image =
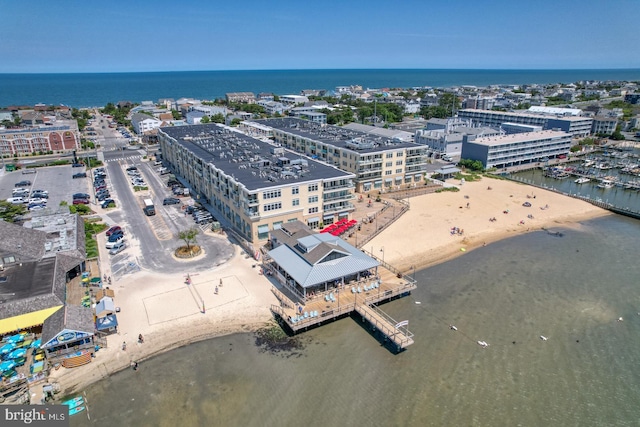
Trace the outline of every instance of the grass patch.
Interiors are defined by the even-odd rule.
[[[85,229],[85,244],[86,254],[87,258],[93,258],[99,256],[98,245],[96,238],[95,240],[95,235],[103,231],[107,228],[106,224],[100,222],[96,222],[96,220],[93,219],[84,221]]]
[[[435,192],[435,193],[448,192],[457,192],[461,190],[457,187],[442,187],[444,188],[437,189]]]
[[[135,192],[140,191],[148,190],[148,187],[146,186],[134,186],[133,188]]]
[[[91,208],[87,205],[80,204],[78,205],[69,205],[69,209],[70,213],[75,214],[83,215],[87,215],[91,213]]]
[[[454,175],[454,178],[459,180],[463,179],[468,182],[480,181],[482,178],[482,176],[476,173],[469,174],[465,174],[460,172]]]

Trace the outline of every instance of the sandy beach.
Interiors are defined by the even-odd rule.
[[[259,266],[237,246],[230,262],[192,276],[190,285],[186,284],[186,274],[173,276],[143,271],[125,276],[113,285],[116,306],[120,308],[118,333],[108,336],[108,348],[100,349],[91,363],[77,368],[52,370],[51,379],[58,382],[65,394],[80,390],[88,385],[156,354],[203,339],[235,333],[254,331],[271,320],[270,305],[277,303],[268,280],[259,273]],[[475,248],[522,233],[557,227],[575,227],[579,221],[611,214],[609,212],[582,201],[551,192],[503,180],[484,178],[478,182],[449,182],[460,187],[460,191],[428,194],[411,198],[409,210],[363,248],[402,271],[419,269],[445,261]],[[107,255],[103,255],[102,265],[108,265]],[[143,334],[144,342],[138,343],[138,334]],[[99,245],[103,245],[104,235],[100,235]],[[126,351],[121,347],[126,341]],[[529,201],[530,207],[522,206]]]
[[[509,181],[484,177],[481,181],[462,183],[458,180],[450,180],[446,182],[458,187],[460,191],[429,194],[410,199],[410,209],[398,220],[363,247],[381,259],[384,252],[384,261],[407,273],[414,268],[420,269],[443,262],[478,247],[519,234],[542,229],[552,229],[559,226],[574,227],[581,221],[611,214],[607,211],[586,202],[553,192]],[[451,233],[454,228],[460,229],[460,233]],[[530,207],[522,206],[529,201]]]

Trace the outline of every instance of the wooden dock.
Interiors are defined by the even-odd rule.
[[[271,310],[279,321],[294,333],[298,333],[348,315],[355,312],[371,325],[373,329],[382,333],[399,351],[414,343],[413,335],[407,328],[407,322],[397,322],[381,310],[377,305],[384,302],[407,295],[417,287],[413,279],[399,277],[386,269],[377,280],[371,278],[359,282],[342,285],[325,293],[319,294],[303,303],[294,301],[287,296],[287,291],[281,288],[272,290],[280,302],[280,305],[272,305]]]

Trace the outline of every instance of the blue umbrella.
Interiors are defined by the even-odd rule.
[[[10,360],[0,363],[0,371],[5,372],[3,371],[7,371],[11,369],[16,365],[14,361]]]
[[[30,347],[33,348],[39,348],[41,344],[41,339],[36,339],[38,340],[33,341]]]
[[[10,352],[15,349],[16,345],[12,342],[10,342],[4,345],[5,346],[0,347],[0,354],[6,354]]]
[[[26,352],[26,349],[20,348],[21,349],[16,349],[11,352],[8,357],[11,359],[16,359],[25,356]]]

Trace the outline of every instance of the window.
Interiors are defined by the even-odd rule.
[[[385,175],[391,175],[392,173],[392,171],[391,170],[387,170],[386,172],[385,170]]]
[[[297,187],[292,187],[292,194],[294,195],[299,194],[299,187],[295,186]]]
[[[397,160],[396,162],[396,166],[399,166],[403,164],[403,161],[401,160]]]
[[[391,167],[393,166],[393,162],[390,161],[385,163],[385,167]]]
[[[318,201],[318,197],[317,195],[315,196],[310,196],[308,199],[308,203],[317,203]]]
[[[318,212],[318,207],[311,207],[313,208],[309,208],[309,214],[316,213]]]
[[[299,206],[299,199],[293,199],[292,202],[292,206]]]
[[[268,199],[277,198],[281,197],[281,190],[270,190],[272,191],[267,191],[263,192],[263,199]]]
[[[284,221],[278,221],[273,223],[273,228],[274,230],[281,229],[283,222]]]
[[[403,152],[402,151],[398,151],[397,153],[396,151],[396,157],[401,157],[403,156]]]
[[[282,203],[281,202],[277,202],[275,203],[267,204],[263,206],[263,210],[266,212],[274,210],[281,209],[282,205]]]
[[[318,191],[318,185],[317,183],[315,184],[311,184],[308,186],[308,190],[309,192]]]
[[[393,153],[386,153],[386,158],[391,159],[389,158],[393,158]]]
[[[402,173],[402,169],[396,169],[395,172],[396,174],[400,174]]]
[[[268,225],[259,225],[258,228],[258,239],[261,240],[267,239],[269,234],[269,229]]]

